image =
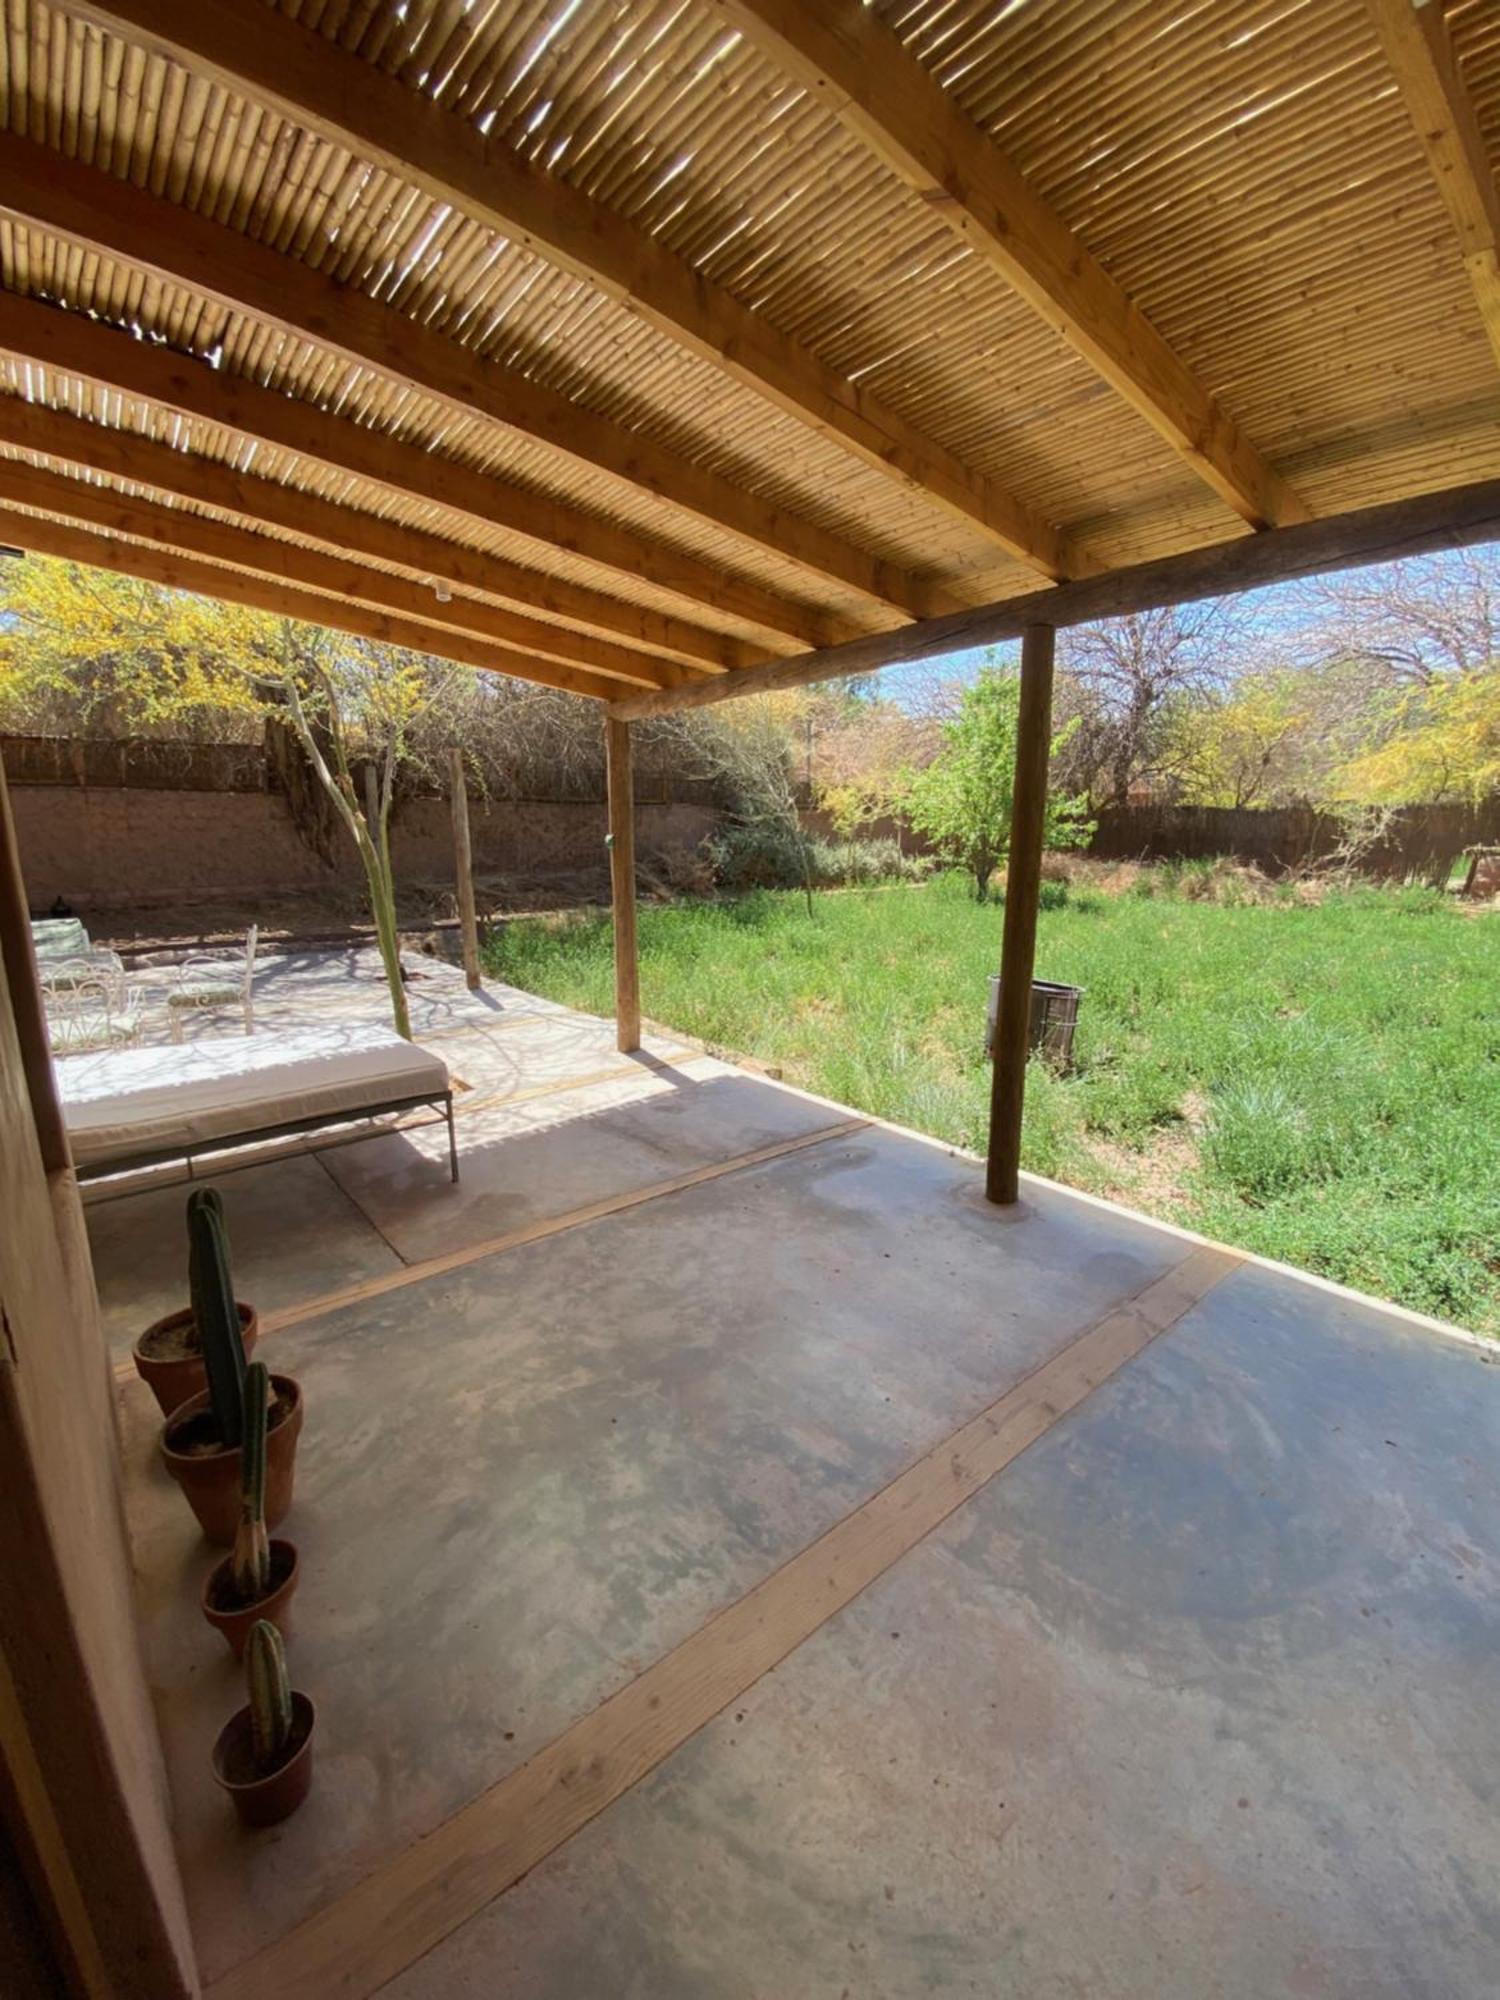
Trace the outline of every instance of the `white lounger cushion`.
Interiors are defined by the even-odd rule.
[[[71,1058],[56,1065],[57,1087],[76,1165],[85,1170],[149,1153],[239,1138],[271,1126],[360,1112],[397,1099],[444,1095],[450,1086],[443,1060],[381,1027],[329,1027],[111,1051]]]

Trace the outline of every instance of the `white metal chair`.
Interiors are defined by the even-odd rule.
[[[119,955],[105,947],[92,946],[86,942],[75,952],[64,955],[56,954],[38,959],[38,978],[45,997],[64,991],[85,980],[102,978],[114,986],[124,981],[124,965]]]
[[[207,953],[193,954],[183,960],[177,970],[177,983],[167,994],[168,1015],[172,1042],[182,1042],[184,1014],[235,1005],[240,1007],[246,1036],[253,1035],[253,973],[259,926],[250,926],[242,960],[233,960]]]
[[[58,1057],[131,1044],[139,1039],[142,1023],[142,998],[140,990],[129,983],[121,960],[111,952],[96,947],[88,956],[58,961],[46,968],[43,991],[50,1046]]]

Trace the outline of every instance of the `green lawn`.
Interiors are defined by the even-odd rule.
[[[1425,892],[1359,891],[1308,904],[1231,905],[1136,893],[1114,896],[1056,888],[1041,918],[1037,973],[1085,986],[1075,1074],[1061,1080],[1034,1065],[1028,1091],[1024,1162],[1031,1168],[1439,1316],[1500,1335],[1500,918],[1470,914]],[[641,920],[643,1006],[651,1019],[780,1066],[788,1081],[973,1149],[983,1148],[988,1080],[979,1053],[988,972],[998,963],[1000,909],[975,906],[956,877],[925,886],[822,895],[810,921],[799,894],[766,891],[737,901],[643,908]],[[601,1014],[613,1011],[608,922],[514,923],[492,949],[493,970],[518,985]]]

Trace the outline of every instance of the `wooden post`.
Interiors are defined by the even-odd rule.
[[[1020,695],[1011,830],[1006,883],[999,1006],[995,1033],[986,1188],[987,1199],[996,1204],[1012,1204],[1018,1199],[1022,1120],[1037,917],[1046,819],[1055,629],[1049,624],[1030,624],[1023,633]]]
[[[463,958],[467,986],[472,992],[480,989],[481,977],[477,923],[472,874],[472,861],[465,772],[462,750],[454,745],[449,752],[450,776],[450,799],[455,855],[457,898],[461,927]]]
[[[636,935],[635,868],[632,756],[632,742],[629,722],[605,717],[611,879],[614,937],[617,1043],[620,1052],[633,1052],[640,1047],[639,974]]]

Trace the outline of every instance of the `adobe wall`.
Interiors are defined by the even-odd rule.
[[[341,838],[331,870],[299,838],[283,798],[270,792],[161,790],[17,784],[11,794],[28,900],[34,910],[44,910],[58,895],[78,911],[149,907],[361,885],[362,877],[353,849]],[[529,876],[566,873],[602,863],[606,816],[602,802],[523,802],[471,800],[471,830],[475,873]],[[406,803],[392,835],[399,881],[411,886],[452,882],[453,854],[446,801],[420,798]],[[694,849],[715,822],[713,810],[699,804],[641,802],[637,807],[637,847],[642,859]]]

